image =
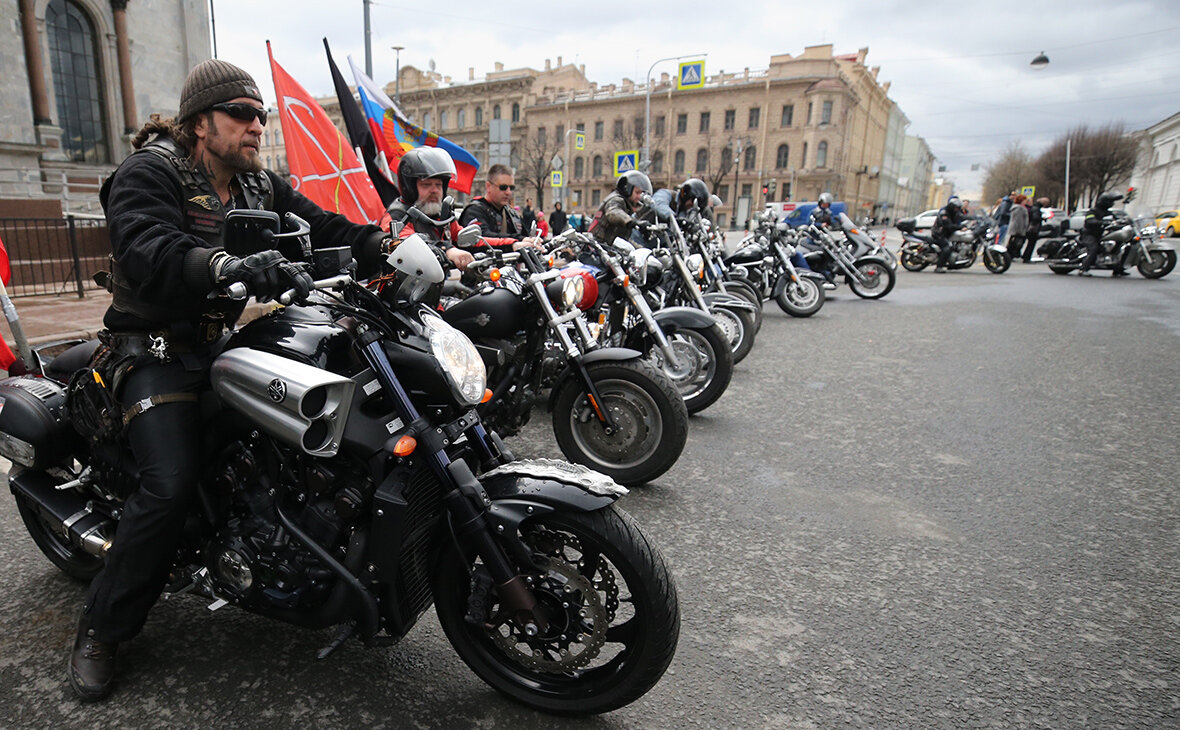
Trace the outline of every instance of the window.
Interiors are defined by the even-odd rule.
[[[752,184],[743,184],[741,187],[741,197],[750,197],[752,193]]]
[[[827,160],[828,144],[826,141],[822,141],[817,145],[816,156],[816,168],[823,168],[827,166]]]
[[[62,128],[62,150],[72,162],[107,163],[109,159],[103,121],[103,104],[97,56],[96,36],[92,22],[79,6],[67,0],[51,0],[45,10],[45,22],[59,126]]]
[[[720,171],[726,171],[731,167],[733,160],[733,151],[731,147],[724,147],[721,152]]]
[[[447,130],[447,125],[448,115],[445,110],[440,112],[439,125],[439,130]]]
[[[729,189],[728,185],[721,185],[718,191],[718,197],[722,199],[723,204],[728,202],[729,196]]]
[[[654,127],[654,136],[663,137],[665,133],[665,116],[661,115],[661,116],[656,117]]]
[[[624,136],[624,123],[622,119],[616,119],[613,124],[613,139],[618,140],[622,140]]]
[[[576,125],[576,130],[580,132],[584,132],[585,130],[585,124],[580,122]]]
[[[687,130],[687,122],[688,114],[680,114],[677,118],[677,134],[685,134]]]
[[[699,133],[706,133],[710,130],[711,112],[701,112],[700,114]]]
[[[476,127],[482,127],[483,123],[483,111],[482,107],[475,107],[474,118]]]
[[[604,127],[604,122],[600,121],[595,122],[594,133],[594,141],[600,141],[603,139]]]
[[[782,110],[781,121],[780,123],[781,127],[791,127],[793,120],[793,104],[783,105]]]
[[[832,119],[833,103],[832,101],[825,101],[822,103],[821,118],[820,124],[830,124]]]
[[[602,176],[603,172],[603,158],[599,155],[595,155],[592,162],[592,176],[596,178]]]
[[[555,132],[555,142],[560,144],[564,141],[565,133],[565,129],[564,124],[557,124]]]
[[[645,119],[642,117],[633,118],[633,128],[636,138],[642,142],[643,137],[645,130]]]
[[[729,131],[733,130],[735,126],[736,110],[726,110],[724,117],[724,130]]]
[[[782,144],[777,148],[776,159],[776,169],[783,169],[789,167],[789,146],[786,144]]]
[[[812,119],[813,103],[809,102],[807,109],[807,114],[806,125],[810,126],[812,123]]]
[[[492,115],[493,120],[501,120],[501,108],[498,104],[493,106]]]
[[[574,179],[581,179],[584,175],[584,157],[579,156],[574,159]]]
[[[582,190],[574,190],[573,194],[574,207],[581,206],[582,202]]]
[[[756,161],[756,146],[749,146],[744,152],[744,160],[743,169],[747,171],[755,169]]]
[[[591,196],[591,206],[597,207],[601,202],[601,189],[593,189]]]
[[[760,121],[760,107],[750,108],[749,113],[748,128],[755,129],[759,127]]]
[[[663,173],[663,167],[664,157],[662,152],[657,151],[652,156],[651,172],[657,174]]]
[[[677,150],[674,156],[673,172],[676,174],[683,174],[685,167],[685,154],[683,150]]]
[[[546,148],[547,140],[547,128],[543,127],[538,127],[537,132],[537,139],[538,147],[542,149]]]
[[[696,164],[694,171],[699,172],[703,172],[707,170],[708,160],[708,150],[705,148],[700,148],[697,153],[696,160]]]
[[[423,116],[423,128],[428,130],[431,129],[431,116],[430,112],[425,112]]]
[[[512,112],[511,121],[515,123],[520,121],[520,107],[519,103],[513,103],[512,108]]]
[[[457,128],[462,129],[466,127],[466,109],[459,109],[457,112]]]
[[[808,167],[807,166],[806,160],[808,152],[808,143],[804,141],[802,151],[802,157],[800,167],[804,168]]]

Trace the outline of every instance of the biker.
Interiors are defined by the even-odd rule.
[[[196,394],[206,384],[212,357],[210,346],[237,320],[245,305],[214,294],[239,281],[261,302],[293,289],[298,300],[306,297],[314,284],[304,264],[289,261],[278,251],[260,246],[252,251],[227,252],[223,247],[226,210],[248,208],[295,214],[309,222],[313,245],[350,245],[360,273],[376,272],[389,239],[375,226],[353,224],[341,215],[326,212],[292,188],[285,177],[263,169],[258,151],[267,114],[258,86],[248,72],[216,58],[193,67],[183,84],[177,117],[162,121],[155,115],[132,140],[134,151],[105,183],[99,196],[108,220],[113,255],[109,286],[113,294],[100,337],[116,356],[132,363],[115,392],[126,410],[125,433],[141,475],[137,490],[126,499],[117,535],[86,597],[69,661],[68,682],[83,701],[107,698],[114,686],[116,647],[138,634],[165,584],[200,471],[201,418]]]
[[[535,247],[541,245],[541,239],[529,236],[529,231],[524,229],[520,215],[511,205],[515,188],[514,175],[510,168],[502,164],[495,164],[490,167],[485,180],[485,196],[475,198],[464,209],[459,221],[462,227],[474,222],[479,225],[485,236],[508,238]],[[520,246],[513,246],[514,250],[518,250]]]
[[[647,175],[637,170],[632,170],[623,174],[617,182],[615,190],[610,193],[599,207],[590,231],[600,242],[611,243],[618,237],[628,239],[632,230],[640,223],[634,214],[643,206],[643,194],[652,195],[652,183]]]
[[[816,207],[811,212],[810,216],[813,224],[825,228],[830,228],[832,223],[832,213],[830,209],[833,199],[832,193],[824,192],[819,195]]]
[[[935,273],[945,273],[952,249],[948,236],[962,226],[965,218],[962,204],[957,196],[952,196],[948,200],[946,205],[938,212],[931,229],[931,240],[939,249],[939,253]]]
[[[447,188],[456,175],[454,163],[447,151],[434,147],[419,147],[407,151],[399,161],[397,171],[400,196],[389,207],[391,221],[403,224],[397,234],[402,240],[417,232],[431,243],[440,247],[448,261],[462,272],[474,259],[471,251],[458,247],[456,241],[462,226],[455,220],[440,225],[436,222],[452,218],[453,212],[446,198]],[[490,247],[511,249],[520,244],[515,238],[481,238],[473,249]]]
[[[1079,271],[1079,276],[1092,276],[1089,271],[1096,261],[1101,247],[1100,243],[1104,228],[1104,219],[1109,216],[1113,204],[1124,197],[1120,194],[1106,192],[1099,195],[1094,205],[1085,215],[1079,240],[1087,249],[1087,255],[1083,262]],[[1112,273],[1112,277],[1120,277],[1128,274],[1123,266],[1122,254]]]

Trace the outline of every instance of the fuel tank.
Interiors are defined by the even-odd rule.
[[[739,249],[724,259],[727,264],[735,264],[758,263],[766,256],[766,252],[759,244],[750,244]]]
[[[529,316],[525,305],[521,297],[505,288],[485,289],[474,295],[453,305],[442,312],[443,319],[470,337],[475,338],[486,338],[511,339],[523,326]]]
[[[321,369],[337,373],[345,373],[355,370],[357,361],[351,346],[353,337],[344,327],[334,321],[326,308],[313,306],[285,307],[263,316],[243,327],[230,338],[226,350],[242,347],[268,352]]]

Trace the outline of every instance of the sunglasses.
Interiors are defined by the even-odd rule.
[[[233,103],[222,103],[213,105],[210,109],[224,112],[236,120],[249,122],[257,118],[261,125],[266,126],[268,115],[267,109],[259,108],[247,103],[241,102],[235,102]]]
[[[496,186],[501,191],[515,190],[517,186],[508,184],[500,184]]]

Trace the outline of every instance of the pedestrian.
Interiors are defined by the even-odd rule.
[[[1003,197],[997,204],[993,214],[999,227],[996,243],[1003,246],[1006,241],[1006,236],[1010,222],[1010,213],[1012,205],[1012,200],[1016,194],[1014,191]]]
[[[1010,220],[1007,245],[1009,253],[1014,260],[1020,255],[1029,224],[1029,211],[1026,205],[1027,197],[1019,193],[1013,199],[1010,211]]]
[[[545,215],[542,209],[538,207],[535,218],[536,231],[536,235],[543,239],[548,239],[550,231],[550,227],[548,223]]]
[[[562,202],[556,202],[553,211],[550,213],[548,221],[551,234],[555,236],[559,235],[565,228],[567,224],[567,217],[562,208]]]
[[[524,208],[520,211],[521,219],[521,228],[526,234],[530,232],[532,225],[536,220],[536,214],[533,208],[533,202],[531,198],[526,198],[526,202]]]
[[[1045,196],[1034,201],[1030,210],[1029,217],[1029,227],[1026,235],[1027,239],[1024,249],[1022,259],[1023,263],[1032,263],[1032,259],[1036,244],[1039,237],[1043,220],[1043,209],[1049,206],[1050,201]]]

